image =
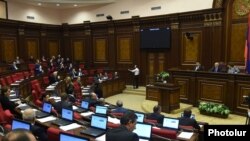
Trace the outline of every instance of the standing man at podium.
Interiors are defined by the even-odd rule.
[[[138,88],[138,84],[140,71],[138,67],[137,66],[136,64],[134,67],[134,69],[130,70],[132,69],[129,69],[127,70],[132,72],[134,76],[133,77],[133,88],[136,89]]]

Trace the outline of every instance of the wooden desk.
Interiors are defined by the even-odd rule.
[[[238,114],[245,115],[247,107],[247,105],[244,101],[243,96],[250,93],[250,74],[231,74],[225,73],[203,72],[197,72],[189,70],[170,70],[173,81],[173,83],[180,85],[180,98],[181,102],[192,104],[195,106],[198,106],[199,101],[206,101],[220,103],[224,104],[229,107],[229,108],[233,113]]]
[[[151,100],[158,101],[158,104],[162,107],[162,111],[168,113],[169,113],[173,110],[181,108],[180,107],[180,103],[179,99],[180,93],[180,89],[178,85],[170,84],[171,83],[166,83],[166,84],[158,86],[154,85],[150,85],[146,86],[146,98],[147,100]],[[157,84],[156,82],[155,84]]]

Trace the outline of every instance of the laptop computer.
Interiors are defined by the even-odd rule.
[[[90,127],[84,130],[81,130],[81,133],[84,134],[94,137],[98,137],[106,133],[108,118],[103,116],[97,115],[92,115]]]
[[[142,113],[135,113],[137,116],[137,122],[142,123],[144,122],[144,114]]]
[[[46,103],[43,103],[43,107],[42,111],[38,111],[36,112],[36,116],[37,118],[41,118],[46,117],[50,115],[52,109],[52,105],[48,103],[44,102]]]
[[[195,115],[193,114],[191,114],[190,118],[193,119],[195,119]],[[181,117],[184,117],[184,113],[181,113]]]
[[[148,124],[141,123],[137,123],[136,126],[136,128],[133,132],[137,134],[139,137],[140,141],[149,141],[151,139],[151,135],[152,125]]]
[[[73,121],[73,111],[68,109],[63,108],[62,111],[61,116],[63,117],[61,119],[57,119],[53,121],[52,122],[52,123],[57,125],[60,126],[64,126],[72,123]]]
[[[89,141],[89,139],[88,138],[76,136],[71,134],[63,133],[61,132],[59,136],[60,136],[60,141]]]
[[[81,113],[81,112],[85,112],[88,111],[89,106],[89,102],[85,101],[82,101],[81,103],[81,107],[80,107],[74,111]]]
[[[95,112],[96,114],[107,115],[107,113],[108,107],[104,106],[96,106]]]
[[[23,129],[30,130],[31,128],[31,123],[28,123],[28,122],[16,119],[13,119],[12,124],[12,130],[17,129]]]
[[[170,118],[166,117],[163,119],[163,127],[166,128],[174,130],[178,130],[179,126],[179,119],[174,118]]]

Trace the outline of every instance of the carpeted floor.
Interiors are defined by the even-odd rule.
[[[110,103],[115,104],[117,100],[122,100],[125,108],[131,109],[142,112],[147,113],[152,111],[154,105],[158,104],[157,103],[156,101],[151,101],[145,100],[145,96],[146,90],[145,92],[145,87],[140,87],[139,89],[133,90],[131,86],[127,86],[123,93],[115,95],[111,97],[106,98],[105,101]],[[181,103],[180,108],[181,106],[180,110],[174,111],[176,112],[169,114],[165,113],[161,113],[165,115],[165,116],[172,117],[179,117],[181,112],[183,111],[182,109],[189,108],[192,110],[193,114],[195,114],[197,122],[198,121],[202,121],[207,122],[210,124],[231,124],[244,125],[246,120],[246,117],[241,116],[232,114],[231,113],[227,119],[218,118],[209,116],[201,115],[199,112],[198,108],[194,107],[191,105]]]

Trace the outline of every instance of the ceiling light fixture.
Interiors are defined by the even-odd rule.
[[[77,7],[79,5],[75,4],[74,3],[74,7]]]
[[[56,4],[56,6],[60,6],[60,4]]]
[[[39,3],[37,4],[40,6],[43,4]]]

